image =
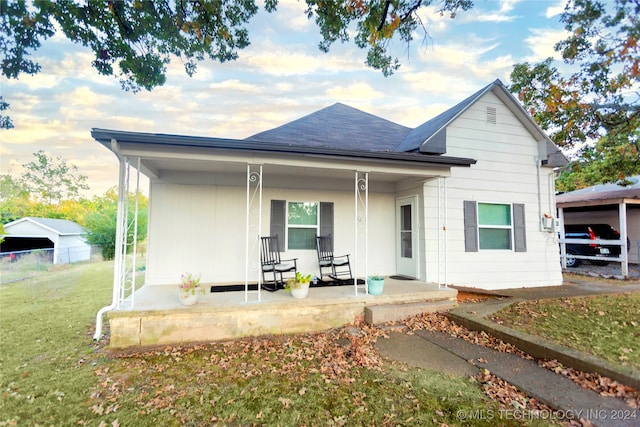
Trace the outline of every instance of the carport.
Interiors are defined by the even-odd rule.
[[[607,184],[598,185],[562,194],[556,195],[556,206],[558,211],[559,227],[561,234],[561,239],[565,239],[563,233],[565,224],[586,224],[607,223],[620,230],[620,240],[612,241],[596,240],[590,243],[621,245],[622,249],[620,258],[611,258],[611,261],[620,262],[621,266],[621,276],[629,278],[629,263],[640,263],[640,175],[627,178],[631,185]],[[627,241],[631,243],[627,248]]]

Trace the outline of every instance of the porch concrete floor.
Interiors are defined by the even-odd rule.
[[[261,291],[259,303],[257,291],[249,291],[247,303],[243,291],[206,293],[200,295],[198,303],[192,306],[184,306],[179,302],[177,286],[144,286],[135,293],[135,307],[131,309],[123,308],[109,313],[110,331],[110,346],[114,348],[231,339],[246,336],[314,332],[341,326],[364,319],[366,307],[381,306],[398,306],[398,316],[404,316],[409,312],[401,307],[413,307],[410,311],[421,310],[421,305],[436,301],[448,301],[454,305],[458,293],[454,288],[440,289],[437,284],[420,282],[415,280],[399,280],[385,278],[383,295],[366,295],[364,285],[359,285],[357,297],[353,285],[316,288],[310,288],[307,298],[298,300],[283,290],[275,292]]]

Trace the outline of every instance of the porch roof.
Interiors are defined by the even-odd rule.
[[[466,167],[476,163],[476,159],[457,157],[414,153],[344,149],[330,147],[306,146],[267,141],[247,140],[150,133],[124,131],[93,128],[91,133],[92,137],[117,155],[119,147],[126,145],[135,146],[137,150],[151,155],[155,151],[182,149],[196,149],[200,152],[225,154],[246,155],[249,159],[252,154],[276,155],[282,157],[290,156],[295,157],[304,156],[319,159],[338,159],[356,163],[367,162],[385,163],[396,167],[406,165],[414,166],[419,165],[442,168],[448,168],[453,166]]]

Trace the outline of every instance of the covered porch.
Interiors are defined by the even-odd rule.
[[[419,313],[446,310],[456,305],[457,290],[450,288],[445,288],[434,283],[427,283],[414,280],[402,280],[386,277],[383,295],[367,295],[363,285],[358,285],[359,291],[356,296],[352,285],[310,288],[308,298],[297,300],[283,290],[275,292],[262,292],[260,302],[256,299],[246,302],[244,292],[210,292],[200,295],[199,302],[193,306],[182,306],[178,300],[176,286],[144,286],[135,293],[135,308],[120,308],[108,313],[110,328],[110,347],[116,349],[122,348],[232,339],[241,337],[274,334],[308,333],[320,331],[361,321],[373,324],[399,320]]]
[[[455,304],[456,291],[447,289],[446,234],[446,181],[452,167],[469,167],[473,159],[403,153],[359,152],[329,149],[296,149],[278,144],[262,143],[258,146],[241,141],[95,130],[92,135],[116,154],[120,161],[119,194],[113,302],[97,314],[95,339],[101,336],[102,314],[109,313],[112,348],[237,338],[242,336],[281,333],[311,332],[347,324],[384,310],[370,307],[402,305],[399,315],[407,310],[429,311],[420,305],[441,301]],[[387,281],[383,296],[369,296],[366,284],[314,289],[305,301],[298,302],[282,291],[270,293],[261,288],[260,237],[273,235],[273,201],[328,203],[336,207],[330,214],[336,254],[351,254],[353,277],[363,282],[372,271],[387,276],[404,273],[396,266],[396,255],[409,256],[413,263],[413,281]],[[127,261],[136,241],[137,200],[130,195],[138,193],[141,173],[150,179],[150,213],[145,286],[134,292],[133,279],[138,266]],[[206,293],[196,307],[179,307],[176,287],[183,272],[196,272],[205,284],[244,283],[244,291],[224,293]],[[313,274],[318,264],[315,249],[285,247],[282,258],[298,258],[298,271]],[[408,197],[413,201],[410,230],[399,230],[398,200]],[[430,243],[425,247],[425,185],[428,181],[430,190],[429,213]],[[426,283],[426,252],[433,253],[430,283]],[[317,234],[325,233],[322,223],[317,223]],[[258,282],[257,290],[249,290],[249,284]],[[394,307],[385,311],[392,321]]]

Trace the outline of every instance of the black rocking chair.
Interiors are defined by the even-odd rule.
[[[320,274],[320,278],[322,281],[325,275],[336,281],[351,280],[352,278],[352,274],[350,264],[349,255],[334,256],[333,251],[331,235],[326,236],[316,236],[318,261]],[[328,269],[331,272],[324,272]]]
[[[262,288],[269,291],[274,291],[284,288],[284,273],[293,272],[293,278],[297,270],[297,258],[288,260],[281,260],[279,249],[278,236],[269,236],[267,237],[261,237],[261,269],[263,282]],[[265,278],[267,274],[273,275],[273,280]]]

